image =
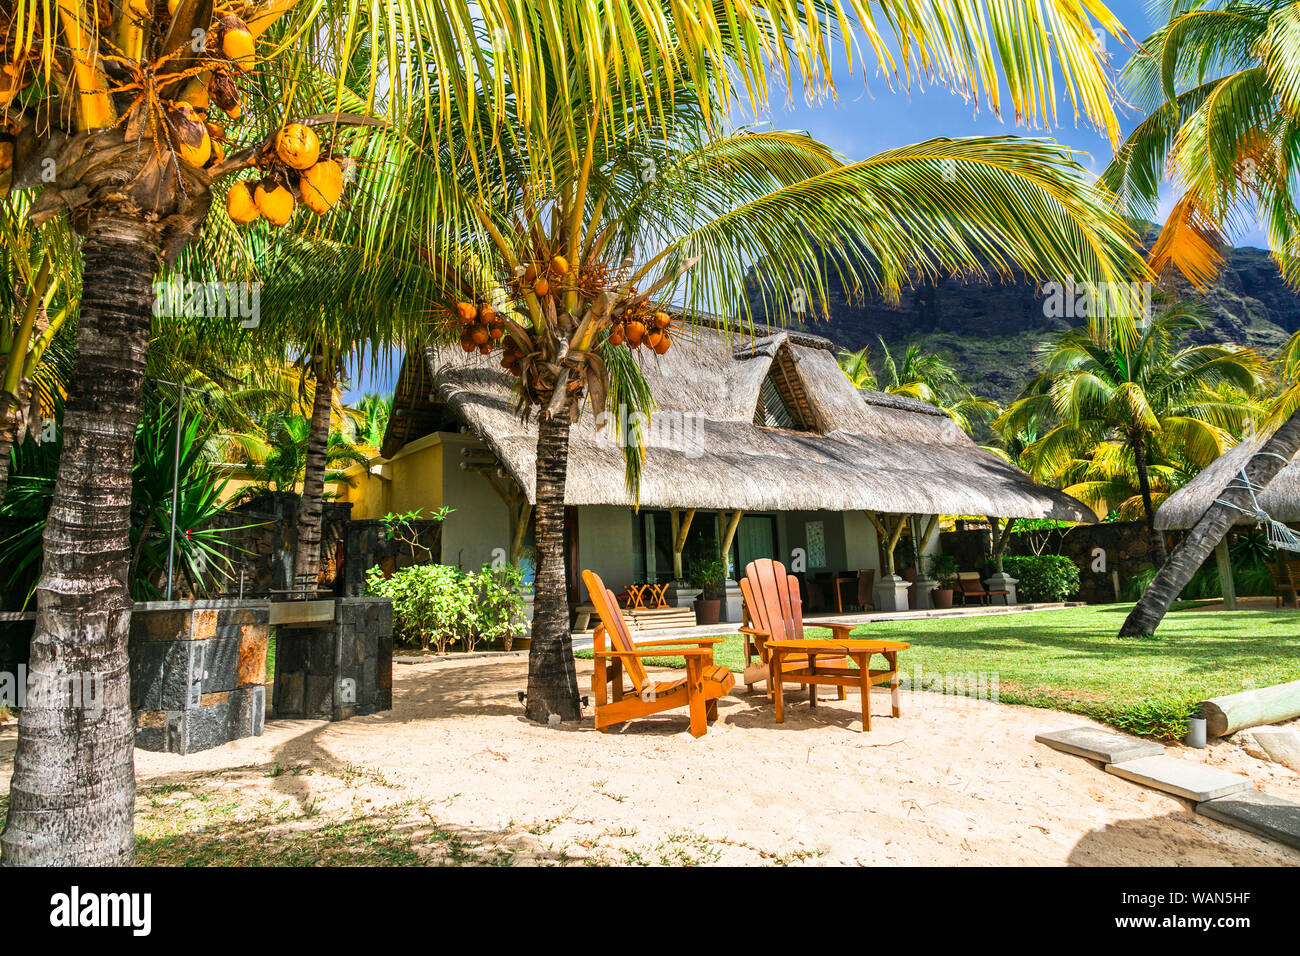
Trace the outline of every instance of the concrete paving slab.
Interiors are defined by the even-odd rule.
[[[1107,765],[1106,772],[1200,803],[1240,792],[1252,787],[1249,778],[1175,757],[1162,755],[1145,757]]]
[[[1111,731],[1086,726],[1036,735],[1035,740],[1055,749],[1109,764],[1145,757],[1164,755],[1164,747],[1157,743]]]
[[[1256,727],[1249,731],[1258,745],[1270,759],[1300,774],[1300,730],[1278,727]]]
[[[1300,804],[1260,791],[1248,790],[1198,804],[1196,812],[1210,818],[1277,841],[1300,850]]]

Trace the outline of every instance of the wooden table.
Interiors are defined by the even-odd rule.
[[[783,681],[810,684],[810,708],[816,708],[816,686],[858,687],[861,697],[863,731],[871,731],[870,700],[870,686],[888,682],[891,688],[892,717],[900,717],[900,702],[897,660],[898,653],[909,648],[911,644],[897,641],[831,638],[821,639],[770,640],[766,642],[769,658],[776,723],[784,722]],[[816,662],[817,656],[841,658],[848,656],[857,667],[824,665],[820,670]],[[876,654],[883,654],[888,665],[886,669],[870,670],[870,658]],[[806,655],[806,662],[800,661],[795,667],[783,666],[784,658],[793,654]]]

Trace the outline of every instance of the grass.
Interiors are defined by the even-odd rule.
[[[976,673],[996,676],[999,701],[1081,713],[1132,733],[1167,738],[1182,736],[1184,719],[1194,711],[1197,702],[1208,697],[1300,679],[1300,615],[1291,610],[1190,613],[1170,613],[1153,638],[1118,638],[1116,634],[1131,605],[1125,604],[1025,613],[873,623],[854,630],[854,636],[910,641],[912,648],[899,657],[906,687],[919,675],[918,686],[925,690],[933,678]],[[715,660],[737,672],[743,671],[743,641],[738,634],[715,646]],[[682,658],[654,658],[646,663],[683,668]],[[808,636],[829,635],[825,629],[808,628]],[[590,651],[578,651],[578,656],[590,658]]]

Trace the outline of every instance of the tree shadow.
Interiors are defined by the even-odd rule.
[[[1135,867],[1300,865],[1300,852],[1256,835],[1221,824],[1195,814],[1190,805],[1185,811],[1146,818],[1123,819],[1092,830],[1077,842],[1069,854],[1067,866],[1131,866]]]

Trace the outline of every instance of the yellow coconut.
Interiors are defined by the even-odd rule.
[[[264,186],[259,184],[254,191],[254,198],[260,213],[276,226],[285,226],[292,217],[295,203],[291,192],[282,185],[277,185],[268,191]]]
[[[252,68],[255,58],[255,39],[244,22],[233,15],[223,16],[220,22],[221,48],[223,55],[233,62],[240,70],[246,72]]]
[[[232,185],[227,194],[226,208],[229,218],[238,225],[246,225],[256,220],[261,214],[260,210],[250,189],[250,184],[245,181],[237,181]]]
[[[302,124],[290,123],[278,132],[276,139],[276,150],[279,157],[285,164],[294,169],[305,170],[316,164],[320,150],[320,139],[312,129]]]
[[[197,167],[202,167],[207,163],[212,154],[212,141],[204,129],[197,145],[190,145],[182,140],[177,143],[177,153],[185,161]]]
[[[328,212],[339,200],[342,190],[342,168],[337,162],[327,159],[315,164],[303,172],[299,185],[303,203],[314,212],[322,215]]]
[[[569,270],[569,265],[567,259],[561,255],[555,255],[551,261],[551,271],[558,276],[563,276],[567,274]]]

